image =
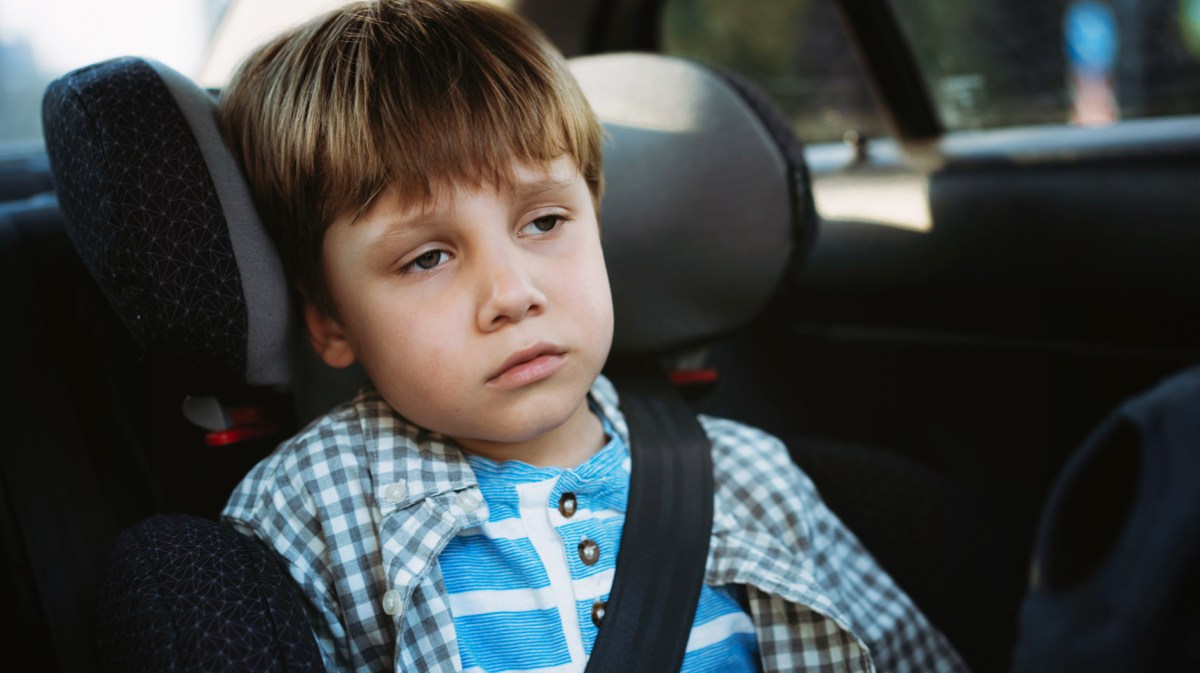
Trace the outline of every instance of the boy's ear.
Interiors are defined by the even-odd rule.
[[[317,354],[327,365],[336,368],[345,368],[355,363],[355,355],[339,322],[328,315],[311,302],[304,301],[304,314],[310,343]]]

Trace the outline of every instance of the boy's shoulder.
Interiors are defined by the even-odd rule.
[[[714,478],[716,515],[719,519],[731,516],[739,522],[735,525],[784,525],[788,521],[804,520],[821,506],[820,496],[811,480],[793,461],[786,445],[779,438],[759,428],[726,418],[700,415],[699,420],[711,442]],[[792,530],[789,536],[806,534],[805,530]]]
[[[701,414],[697,417],[713,445],[713,459],[717,469],[754,469],[777,470],[786,465],[792,464],[785,445],[779,438],[757,427],[726,418]]]
[[[394,431],[402,431],[405,424],[373,389],[368,387],[361,390],[351,399],[339,404],[315,419],[290,438],[284,441],[259,465],[259,469],[270,468],[274,470],[309,469],[326,461],[351,459],[357,456],[365,457],[364,451],[356,450],[383,435],[382,427]]]
[[[241,504],[262,503],[262,498],[281,494],[285,498],[305,494],[300,500],[324,505],[327,499],[374,501],[373,485],[404,484],[413,495],[456,489],[471,478],[461,454],[438,436],[410,423],[394,411],[373,388],[369,387],[314,420],[252,468],[236,489],[227,506],[227,514]],[[440,463],[440,469],[431,468],[432,463]]]
[[[421,454],[427,454],[431,445],[445,446],[446,441],[442,436],[411,423],[395,411],[372,386],[360,390],[353,398],[336,406],[312,421],[294,436],[280,444],[273,455],[302,457],[328,453],[344,455],[348,453],[378,459],[380,454],[386,454],[389,460],[403,459],[407,457],[419,458]]]
[[[751,483],[769,475],[796,471],[785,446],[778,438],[756,427],[730,419],[702,414],[697,414],[700,424],[711,442],[715,476],[720,487],[722,483],[733,481]],[[609,379],[601,374],[592,386],[591,395],[603,413],[623,437],[629,439],[629,429],[620,406],[620,393]]]
[[[717,509],[747,513],[767,502],[780,502],[795,510],[808,508],[812,500],[818,497],[810,480],[793,462],[784,443],[773,435],[756,427],[734,420],[698,413],[698,419],[711,444]],[[592,398],[621,436],[628,440],[630,432],[620,406],[620,393],[611,381],[602,375],[596,381],[591,390]]]
[[[353,398],[339,404],[310,422],[302,429],[279,446],[276,452],[303,451],[330,444],[345,444],[344,440],[362,440],[378,437],[384,429],[414,435],[417,430],[402,418],[388,405],[374,388],[368,386],[359,390]]]

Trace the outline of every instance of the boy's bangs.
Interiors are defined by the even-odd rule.
[[[379,126],[367,131],[374,136],[363,144],[371,149],[362,155],[330,152],[327,175],[329,181],[322,193],[331,196],[330,216],[364,211],[378,193],[389,187],[403,200],[416,206],[427,204],[446,185],[492,186],[500,190],[512,186],[514,164],[544,165],[563,155],[572,156],[591,187],[596,182],[593,167],[598,163],[582,129],[582,121],[570,118],[569,111],[552,99],[539,101],[526,97],[528,109],[522,113],[506,110],[501,105],[428,107],[424,112],[429,118],[403,122],[378,119]],[[333,195],[346,195],[340,200]]]
[[[366,74],[359,59],[355,81],[340,83],[348,88],[345,102],[361,114],[331,114],[326,136],[323,189],[326,222],[348,212],[362,212],[379,192],[390,186],[402,198],[415,204],[429,201],[439,184],[458,184],[510,186],[514,161],[534,166],[547,163],[564,154],[572,155],[595,197],[599,197],[600,152],[599,129],[587,103],[564,64],[548,45],[520,38],[528,33],[499,24],[513,20],[498,11],[492,22],[475,26],[473,31],[439,35],[431,33],[392,42],[383,58],[376,57]],[[386,31],[387,23],[373,27]]]

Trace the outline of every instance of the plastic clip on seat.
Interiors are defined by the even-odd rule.
[[[273,435],[278,431],[278,425],[270,419],[266,418],[262,409],[254,406],[227,407],[214,397],[208,396],[188,397],[184,401],[182,407],[184,416],[194,424],[209,431],[205,436],[205,444],[211,447],[228,445],[251,439]]]

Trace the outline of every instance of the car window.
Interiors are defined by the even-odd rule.
[[[348,0],[180,0],[106,0],[100,3],[93,0],[0,0],[0,156],[15,148],[40,147],[42,135],[40,115],[42,97],[49,82],[73,69],[118,56],[133,55],[159,60],[207,87],[221,88],[241,60],[256,46],[286,28]],[[504,6],[509,0],[490,0]]]
[[[221,23],[214,34],[204,65],[196,77],[197,81],[205,87],[220,88],[227,82],[239,64],[255,48],[288,28],[348,2],[350,0],[289,0],[285,3],[278,0],[226,0],[230,3]],[[482,0],[511,8],[513,0]]]
[[[1036,2],[962,2],[958,0],[891,0],[891,6],[912,48],[944,125],[950,130],[1061,123],[1096,125],[1127,119],[1200,113],[1200,0],[1040,0]]]
[[[1126,119],[1195,114],[1200,111],[1200,0],[1062,0],[962,2],[958,0],[888,0],[899,25],[912,50],[941,121],[948,131],[1048,124],[1100,125]],[[885,130],[830,2],[823,0],[668,0],[662,19],[662,50],[740,72],[756,80],[792,120],[799,137],[808,142],[835,140],[851,130],[867,136],[881,135]]]
[[[223,19],[215,32],[204,65],[196,77],[198,82],[204,86],[220,88],[227,82],[240,62],[255,48],[288,28],[329,9],[344,4],[349,0],[290,0],[286,4],[271,0],[229,0],[229,6]]]
[[[832,5],[828,0],[668,0],[664,8],[661,37],[663,51],[740,73],[754,79],[792,123],[798,137],[807,143],[842,140],[849,131],[866,136],[882,135],[885,129]]]
[[[88,0],[4,0],[0,5],[0,150],[17,145],[40,145],[42,136],[40,115],[42,96],[49,82],[75,68],[122,55],[140,55],[158,60],[192,77],[202,65],[211,33],[228,0],[107,0],[103,2]]]

